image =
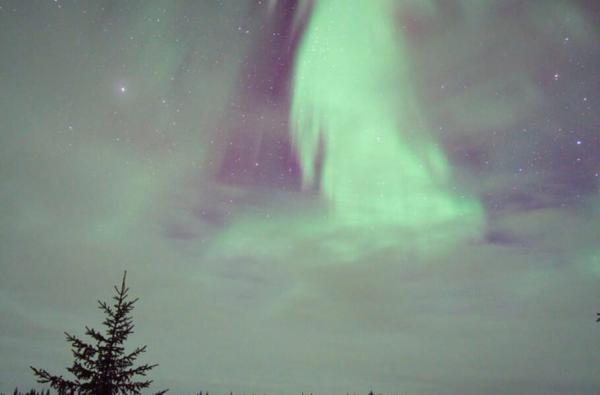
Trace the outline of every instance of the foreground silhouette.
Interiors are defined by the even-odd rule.
[[[47,391],[42,390],[38,392],[37,390],[33,389],[30,390],[26,392],[23,392],[19,391],[18,387],[16,387],[13,392],[12,395],[50,395],[50,390],[45,390]],[[5,393],[1,392],[0,395],[6,395]]]
[[[86,326],[86,335],[91,337],[95,344],[87,343],[76,337],[65,332],[66,338],[71,345],[74,358],[73,365],[66,369],[76,377],[73,381],[51,374],[45,370],[30,366],[39,383],[47,383],[60,394],[89,394],[99,395],[140,394],[141,390],[149,387],[153,380],[146,380],[136,381],[136,376],[144,376],[158,364],[145,364],[135,367],[134,363],[138,356],[146,351],[146,346],[138,347],[129,353],[125,353],[124,343],[133,331],[134,326],[130,313],[138,299],[127,300],[129,288],[126,287],[126,270],[120,288],[114,287],[116,294],[113,298],[114,304],[110,307],[106,302],[98,301],[100,309],[105,313],[106,317],[103,323],[105,330],[104,334]],[[169,390],[163,390],[155,395],[162,395]]]

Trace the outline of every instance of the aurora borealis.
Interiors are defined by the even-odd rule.
[[[389,2],[358,2],[349,8],[344,1],[315,2],[297,57],[292,87],[292,117],[295,146],[299,155],[304,184],[310,186],[314,183],[318,144],[323,151],[319,189],[330,204],[334,215],[343,223],[360,226],[391,224],[420,231],[424,226],[442,224],[461,216],[478,215],[478,208],[464,208],[467,204],[451,197],[440,185],[448,182],[447,161],[435,143],[427,141],[427,133],[410,76],[406,50],[394,33],[394,21],[389,16],[394,4]],[[389,81],[393,81],[395,88],[389,87]]]
[[[96,326],[102,318],[94,303],[107,297],[126,269],[132,296],[141,297],[133,316],[137,327],[131,345],[148,344],[147,359],[160,364],[151,374],[158,388],[170,388],[172,393],[227,393],[312,394],[385,393],[587,394],[600,392],[600,325],[594,322],[600,307],[600,30],[600,4],[591,0],[420,0],[322,0],[34,1],[0,0],[0,341],[0,393],[36,385],[28,368],[32,363],[60,373],[71,358],[62,331],[81,334],[85,325]]]

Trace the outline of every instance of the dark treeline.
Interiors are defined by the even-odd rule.
[[[26,392],[20,392],[18,388],[18,387],[13,391],[12,395],[50,395],[50,390],[45,390],[38,391],[34,389],[32,389]],[[3,393],[0,393],[0,395],[6,395],[8,394]]]
[[[26,392],[20,392],[17,386],[11,395],[52,395],[49,389],[39,391],[32,389]],[[210,395],[208,391],[205,392],[201,391],[196,393],[196,395]],[[304,392],[300,395],[314,395],[311,393],[304,393]],[[0,395],[8,395],[5,393],[0,391]],[[375,395],[371,390],[368,395]],[[230,391],[229,395],[234,395],[234,393]],[[352,393],[352,395],[357,395],[356,393]],[[253,393],[250,395],[258,395]],[[53,391],[52,394],[56,394]],[[262,395],[268,395],[263,393]],[[382,395],[380,392],[378,395]],[[350,393],[345,394],[350,395]],[[60,395],[60,390],[59,393]]]

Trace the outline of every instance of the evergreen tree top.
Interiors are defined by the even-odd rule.
[[[101,332],[86,326],[85,334],[91,338],[92,342],[88,343],[75,336],[65,332],[66,340],[71,344],[71,348],[74,359],[72,365],[66,369],[76,378],[71,380],[50,373],[43,369],[31,367],[39,383],[47,383],[61,394],[78,394],[111,395],[140,394],[142,389],[148,388],[153,381],[143,379],[158,364],[146,364],[135,366],[136,359],[146,351],[146,346],[136,347],[132,352],[126,353],[124,343],[133,332],[134,324],[130,314],[139,298],[129,300],[129,289],[126,285],[126,278],[127,272],[125,270],[120,288],[114,287],[115,293],[112,306],[99,300],[98,305],[106,317],[102,323],[105,329]],[[164,394],[167,390],[157,393]],[[140,375],[142,379],[136,379]]]

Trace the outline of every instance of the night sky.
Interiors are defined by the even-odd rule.
[[[62,331],[83,335],[85,325],[98,328],[103,318],[95,301],[108,299],[126,269],[132,296],[141,297],[133,314],[136,330],[128,345],[149,345],[143,361],[160,363],[151,373],[155,389],[170,388],[172,394],[212,393],[335,394],[375,392],[421,394],[600,394],[600,273],[600,2],[593,0],[144,0],[0,0],[0,393],[36,386],[30,364],[64,375],[72,357]]]

